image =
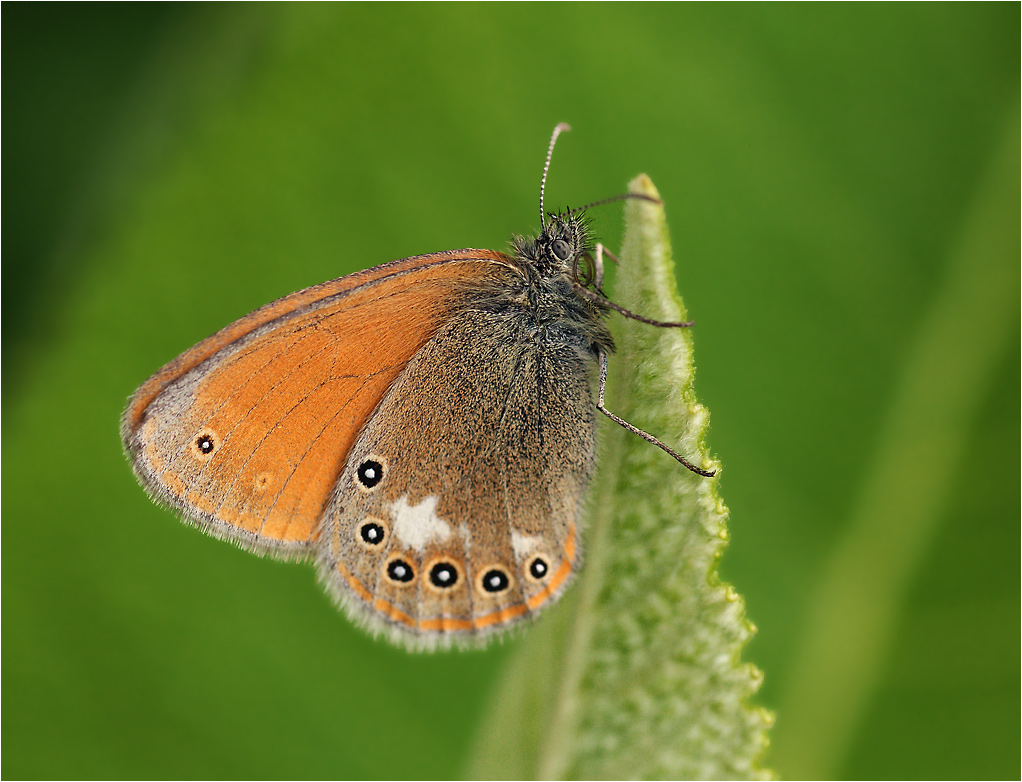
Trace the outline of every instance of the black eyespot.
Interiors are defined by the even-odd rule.
[[[430,583],[437,588],[444,589],[450,588],[456,585],[459,579],[458,569],[450,563],[446,562],[439,562],[430,569],[429,576]]]
[[[214,432],[207,430],[199,435],[193,442],[192,447],[195,455],[201,459],[206,459],[212,456],[218,448],[218,441]]]
[[[362,462],[357,469],[357,477],[362,486],[368,489],[372,489],[379,484],[383,477],[383,466],[380,462],[370,458]]]
[[[359,532],[363,542],[372,546],[376,546],[382,543],[386,534],[384,528],[380,525],[374,522],[367,522],[362,525]]]
[[[495,568],[491,568],[483,574],[481,581],[483,590],[489,593],[497,593],[505,591],[509,587],[510,582],[507,574],[502,570]]]
[[[402,584],[406,584],[412,581],[415,575],[413,567],[406,561],[399,558],[395,558],[389,562],[386,569],[387,575],[391,580]]]
[[[559,260],[564,261],[570,257],[571,251],[569,244],[562,239],[556,239],[551,243],[550,248],[555,257]]]
[[[546,561],[541,557],[535,557],[529,565],[528,568],[530,574],[534,579],[541,580],[549,573],[549,567]]]

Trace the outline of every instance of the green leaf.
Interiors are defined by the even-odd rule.
[[[693,330],[664,329],[614,317],[619,357],[610,367],[608,408],[665,441],[698,466],[718,471],[710,480],[688,471],[661,450],[608,421],[603,431],[603,458],[592,488],[585,565],[573,589],[559,607],[536,625],[509,662],[478,737],[469,775],[476,778],[747,778],[767,776],[758,764],[773,715],[748,703],[762,679],[756,667],[740,661],[740,651],[756,630],[746,618],[743,599],[717,576],[717,564],[727,541],[727,511],[718,493],[721,466],[710,457],[703,440],[709,417],[693,392]],[[634,311],[658,320],[681,321],[688,315],[677,291],[663,206],[635,198],[628,202],[616,300]],[[643,175],[631,182],[630,191],[660,198],[650,179]]]

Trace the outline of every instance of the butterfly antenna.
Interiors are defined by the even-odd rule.
[[[567,214],[569,215],[588,210],[588,209],[623,200],[634,199],[645,200],[657,204],[663,204],[661,200],[644,194],[636,193],[625,193],[620,195],[604,199],[579,207],[567,210]]]
[[[541,229],[545,231],[545,212],[544,207],[545,185],[554,147],[559,135],[563,132],[571,130],[571,126],[566,123],[559,123],[555,128],[549,143],[546,159],[541,180],[540,197]]]

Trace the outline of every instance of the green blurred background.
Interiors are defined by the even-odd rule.
[[[116,425],[127,395],[165,361],[245,312],[295,289],[402,256],[458,247],[504,247],[510,233],[535,229],[539,167],[554,123],[573,123],[554,159],[547,206],[576,205],[620,192],[635,173],[649,172],[666,200],[684,298],[696,321],[697,392],[713,414],[709,445],[721,457],[733,539],[721,566],[761,630],[743,655],[766,673],[758,702],[779,711],[768,763],[780,776],[1013,778],[1019,774],[1019,5],[88,5],[3,4],[3,489],[3,777],[446,777],[460,775],[492,687],[518,640],[483,653],[412,656],[366,638],[335,611],[307,567],[261,560],[185,527],[146,500],[121,454]],[[621,240],[620,208],[596,211],[596,229],[612,247]],[[842,640],[832,627],[866,628],[863,646]],[[939,452],[915,436],[932,421]],[[841,595],[838,614],[820,606]]]

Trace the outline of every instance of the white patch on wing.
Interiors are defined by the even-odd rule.
[[[511,540],[513,549],[516,557],[520,559],[525,557],[531,553],[538,545],[541,541],[540,537],[523,535],[515,530],[511,530]]]
[[[458,532],[465,546],[467,551],[471,545],[472,541],[471,531],[465,523],[462,523],[458,528]]]
[[[436,515],[437,498],[432,496],[425,498],[416,506],[409,505],[407,495],[388,505],[393,516],[393,534],[402,544],[413,549],[418,553],[422,553],[427,545],[435,541],[445,542],[451,535],[451,526]]]

